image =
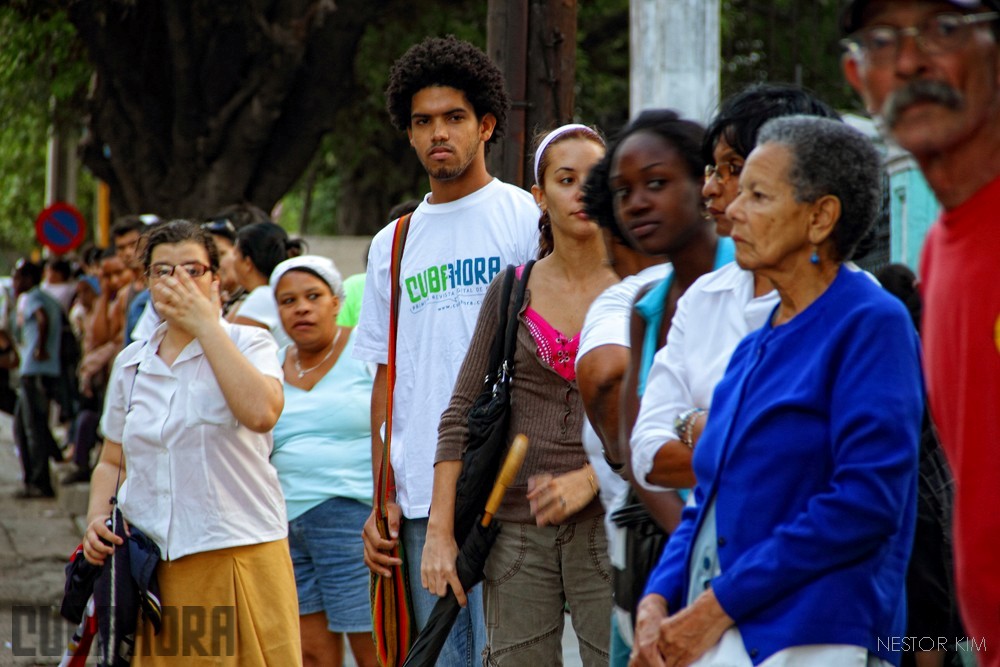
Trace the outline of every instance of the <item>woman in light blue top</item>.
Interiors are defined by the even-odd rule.
[[[331,260],[308,254],[279,263],[270,278],[283,328],[293,342],[281,352],[284,374],[285,408],[274,430],[274,449],[271,459],[284,492],[289,523],[289,540],[298,591],[304,665],[342,665],[344,651],[342,633],[346,633],[356,660],[361,667],[376,664],[368,599],[368,574],[359,537],[371,509],[371,471],[369,406],[373,377],[368,365],[352,358],[353,334],[350,328],[335,325],[343,294],[342,279]]]

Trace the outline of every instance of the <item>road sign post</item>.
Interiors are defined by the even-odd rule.
[[[85,239],[87,226],[85,219],[78,209],[68,203],[58,202],[45,208],[37,217],[35,223],[36,236],[39,242],[51,250],[54,254],[59,255],[66,253],[78,247]]]

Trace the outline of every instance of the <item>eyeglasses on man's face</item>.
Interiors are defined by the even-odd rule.
[[[738,178],[743,168],[743,164],[734,161],[730,161],[718,165],[708,164],[705,168],[705,178],[706,182],[715,177],[720,184],[724,184],[732,178]]]
[[[964,15],[952,11],[931,16],[919,25],[902,28],[884,25],[874,26],[859,31],[839,42],[853,56],[875,65],[883,65],[893,61],[897,57],[902,39],[908,36],[914,38],[918,47],[927,55],[938,55],[954,51],[965,43],[969,29],[974,26],[994,21],[1000,18],[1000,13],[990,12]]]
[[[163,263],[158,263],[152,264],[147,272],[150,278],[155,279],[163,279],[173,275],[175,271],[178,267],[182,269],[192,278],[200,278],[206,273],[210,271],[210,267],[198,262],[187,262],[182,264],[174,265]]]

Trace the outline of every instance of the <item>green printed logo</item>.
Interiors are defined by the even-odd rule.
[[[484,286],[489,284],[500,271],[501,262],[499,256],[457,259],[454,262],[431,266],[405,278],[404,283],[410,302],[414,304],[433,296],[442,295],[462,287]]]

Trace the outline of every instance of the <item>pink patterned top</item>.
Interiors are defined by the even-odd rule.
[[[536,311],[529,304],[524,311],[525,323],[537,346],[537,354],[541,360],[569,382],[576,381],[575,361],[579,347],[580,337],[579,332],[571,338],[567,338],[564,334],[553,327]],[[520,278],[524,267],[520,266],[515,274]]]

